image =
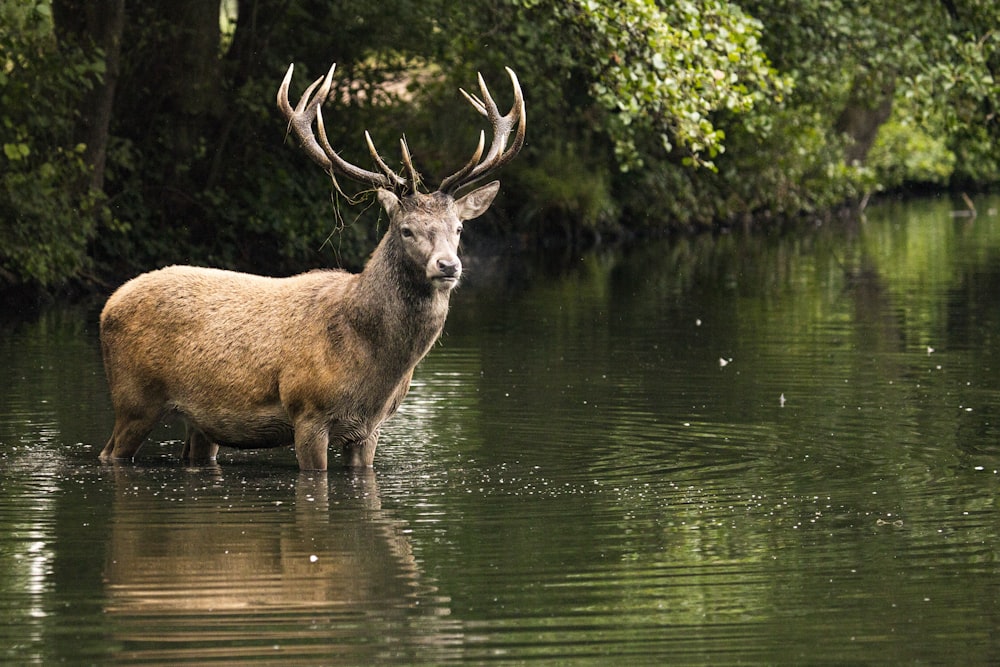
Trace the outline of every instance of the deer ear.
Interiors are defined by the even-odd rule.
[[[460,220],[470,220],[480,216],[489,208],[499,190],[500,184],[499,180],[495,180],[488,184],[470,192],[456,201],[456,206]]]
[[[399,198],[391,191],[380,187],[377,191],[377,197],[380,203],[387,213],[392,217],[399,206],[400,202]]]

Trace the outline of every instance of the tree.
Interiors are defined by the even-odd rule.
[[[78,135],[74,111],[81,107],[103,71],[103,60],[76,45],[59,45],[54,37],[51,10],[46,2],[12,2],[0,2],[0,144],[3,148],[0,165],[0,285],[38,285],[54,288],[89,269],[88,245],[99,225],[108,223],[99,190],[93,189],[93,159]]]
[[[407,45],[427,46],[420,3],[403,0],[355,8],[356,3],[309,0],[240,0],[221,4],[216,0],[160,1],[128,7],[123,47],[128,54],[119,82],[113,131],[122,148],[122,164],[112,167],[106,193],[120,203],[119,214],[130,222],[129,236],[113,235],[96,240],[95,255],[116,273],[130,273],[153,264],[188,262],[287,273],[324,261],[316,252],[339,224],[329,202],[330,182],[291,147],[283,145],[284,127],[274,105],[275,91],[288,62],[297,61],[299,75],[307,79],[338,61],[338,91],[329,105],[331,139],[339,146],[345,134],[360,143],[362,119],[382,126],[387,116],[407,112],[372,93],[376,85],[400,69]],[[370,243],[372,230],[358,224],[337,238],[351,264],[361,261]],[[343,108],[366,107],[363,118]],[[332,252],[325,261],[338,261]],[[395,18],[386,24],[385,13]]]
[[[662,225],[664,209],[646,188],[635,187],[652,172],[674,169],[710,174],[727,144],[728,127],[736,117],[748,128],[764,131],[767,119],[758,110],[782,103],[790,82],[773,69],[761,45],[761,23],[726,0],[691,0],[663,3],[646,0],[495,0],[441,11],[442,32],[454,36],[445,59],[465,81],[470,77],[462,63],[487,63],[495,71],[504,63],[516,68],[528,87],[532,128],[545,128],[529,135],[529,156],[514,168],[515,189],[524,193],[514,217],[536,225],[535,233],[578,236],[580,227],[613,232],[621,229],[622,209],[645,208],[635,219]]]
[[[847,136],[844,157],[848,164],[863,164],[876,139],[878,129],[892,117],[893,109],[898,120],[948,138],[954,148],[967,143],[969,129],[978,128],[993,136],[1000,134],[1000,122],[996,115],[1000,38],[995,27],[1000,24],[1000,6],[987,0],[920,0],[908,3],[848,2],[841,0],[782,0],[762,2],[747,0],[743,5],[764,23],[764,44],[779,69],[792,75],[796,85],[792,105],[804,110],[837,110],[831,124],[834,130]],[[820,115],[830,121],[828,112]]]
[[[84,146],[83,157],[89,172],[87,187],[100,193],[103,187],[112,110],[120,68],[121,39],[124,26],[125,0],[110,0],[100,3],[92,3],[81,0],[52,0],[53,24],[57,40],[63,49],[72,53],[76,50],[98,65],[79,108],[75,136],[78,143]]]
[[[503,65],[514,68],[525,86],[530,120],[527,147],[505,174],[507,194],[494,208],[504,216],[497,233],[564,236],[571,242],[604,233],[814,214],[911,179],[970,184],[1000,180],[998,93],[1000,5],[986,0],[922,0],[901,4],[838,0],[490,0],[473,3],[421,0],[358,3],[341,0],[30,0],[0,0],[0,282],[49,286],[96,273],[114,279],[170,262],[199,263],[284,274],[321,263],[358,265],[379,229],[376,211],[329,204],[331,185],[285,138],[273,101],[276,86],[289,62],[296,61],[296,91],[337,61],[336,89],[326,107],[331,143],[354,161],[366,159],[362,130],[370,128],[378,146],[392,146],[405,131],[427,181],[454,170],[474,144],[481,122],[454,90],[472,84],[479,69],[490,82],[503,81]]]
[[[517,62],[518,67],[540,86],[543,104],[569,98],[573,105],[559,109],[584,117],[589,131],[607,135],[622,170],[641,167],[646,157],[647,137],[654,136],[660,148],[660,158],[680,152],[690,164],[711,166],[711,160],[723,150],[725,134],[714,122],[718,113],[746,114],[766,100],[780,100],[787,90],[787,82],[772,67],[760,44],[761,23],[726,0],[689,0],[659,4],[650,0],[619,0],[599,2],[595,0],[510,0],[494,2],[486,12],[481,5],[453,14],[448,30],[461,34],[460,27],[480,22],[480,30],[492,26],[490,50]],[[478,49],[461,40],[454,58],[473,60]]]

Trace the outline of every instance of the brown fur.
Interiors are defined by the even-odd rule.
[[[400,197],[384,189],[378,195],[390,218],[389,228],[362,273],[315,271],[288,278],[272,278],[206,268],[175,266],[143,274],[126,283],[110,297],[101,315],[101,344],[116,419],[112,436],[100,454],[103,460],[132,459],[151,429],[167,415],[178,414],[188,426],[183,457],[196,460],[214,460],[219,446],[262,448],[293,444],[301,469],[326,470],[328,446],[340,446],[347,466],[372,466],[381,424],[394,413],[406,394],[414,369],[440,335],[447,316],[450,294],[462,271],[457,252],[461,222],[483,214],[500,188],[496,180],[457,200],[441,192]]]

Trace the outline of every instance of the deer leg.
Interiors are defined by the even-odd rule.
[[[357,468],[372,468],[379,435],[379,430],[377,429],[366,438],[361,440],[345,443],[342,448],[342,452],[343,462],[346,467]]]
[[[186,433],[185,441],[182,453],[182,459],[194,462],[215,462],[219,446],[211,440],[200,430],[189,423],[185,423]]]
[[[120,460],[133,458],[147,436],[160,418],[160,411],[130,412],[118,409],[112,435],[100,454],[100,460]]]
[[[301,418],[295,423],[295,439],[294,446],[300,470],[312,470],[323,471],[327,470],[327,452],[329,440],[328,428],[326,424],[318,421]]]

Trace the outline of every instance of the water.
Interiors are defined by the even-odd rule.
[[[1000,658],[1000,521],[996,506],[1000,477],[1000,217],[987,211],[1000,202],[981,200],[977,219],[953,218],[947,201],[882,206],[857,225],[822,227],[793,235],[699,237],[573,260],[567,270],[547,270],[533,261],[470,265],[468,282],[457,295],[445,336],[418,370],[411,395],[384,431],[373,474],[298,472],[292,451],[223,452],[218,466],[193,468],[178,464],[180,429],[158,429],[133,466],[102,466],[96,459],[112,424],[96,338],[96,305],[0,321],[0,476],[0,661],[20,664],[83,663],[305,664],[580,663],[997,663]]]

